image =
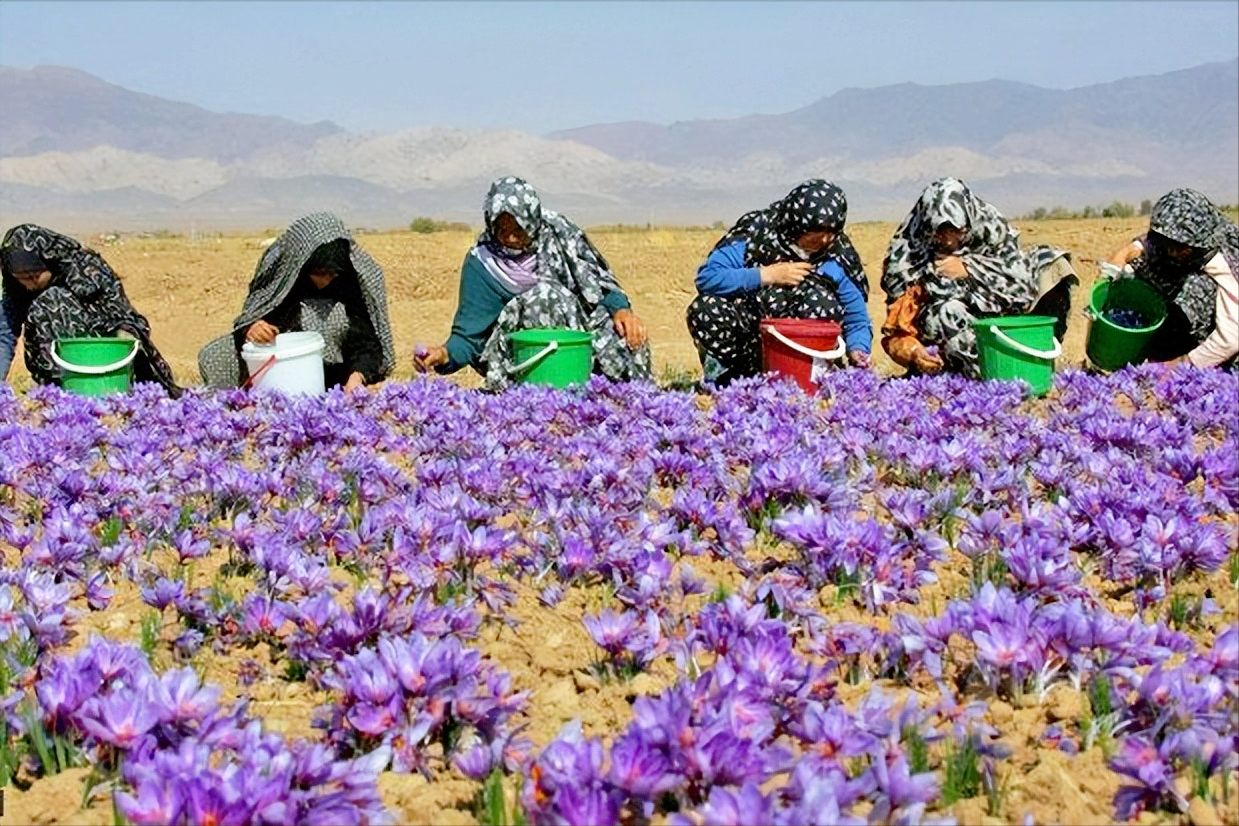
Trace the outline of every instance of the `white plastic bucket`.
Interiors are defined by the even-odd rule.
[[[292,395],[321,395],[325,393],[324,367],[322,354],[326,344],[319,332],[295,332],[277,334],[274,344],[265,345],[247,342],[243,345],[241,352],[255,389],[273,390]]]

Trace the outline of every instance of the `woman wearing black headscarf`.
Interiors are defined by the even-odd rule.
[[[24,361],[33,380],[39,384],[56,383],[60,373],[51,356],[56,339],[80,337],[108,337],[124,332],[139,340],[139,352],[133,363],[135,381],[158,381],[174,399],[182,392],[166,362],[152,342],[149,321],[132,307],[117,276],[100,255],[67,236],[33,224],[24,224],[11,228],[0,242],[0,271],[3,297],[0,301],[0,378],[7,377],[17,338],[25,335]]]
[[[1168,314],[1151,345],[1150,361],[1167,361],[1184,359],[1199,367],[1219,365],[1234,360],[1239,349],[1239,324],[1237,320],[1239,261],[1239,227],[1228,220],[1203,194],[1191,189],[1174,189],[1157,201],[1152,210],[1148,232],[1114,254],[1108,263],[1129,269],[1136,277],[1153,287],[1166,301]]]
[[[239,352],[246,341],[269,345],[280,332],[314,331],[324,336],[324,377],[326,386],[343,386],[347,391],[385,379],[395,363],[383,273],[378,264],[354,241],[342,222],[331,213],[315,213],[297,220],[261,255],[241,312],[233,323],[233,332],[207,344],[199,353],[199,367],[204,381],[212,387],[235,387],[245,382],[249,375]]]
[[[843,229],[848,207],[843,190],[829,181],[814,179],[804,182],[765,209],[746,213],[717,243],[696,275],[698,294],[687,310],[687,323],[698,352],[707,381],[722,386],[737,378],[755,375],[761,370],[761,351],[758,328],[761,318],[796,318],[840,321],[850,362],[857,366],[869,366],[872,330],[866,306],[868,283],[859,257]]]

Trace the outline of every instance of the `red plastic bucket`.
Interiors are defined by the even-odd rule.
[[[808,394],[816,392],[815,372],[827,368],[831,361],[841,358],[845,353],[845,346],[839,339],[841,327],[837,321],[785,318],[764,318],[760,323],[763,371],[790,376]]]

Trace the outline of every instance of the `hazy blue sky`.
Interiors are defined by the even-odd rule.
[[[513,127],[536,133],[591,123],[630,120],[661,122],[789,111],[845,88],[912,82],[930,85],[1001,78],[1053,88],[1069,88],[1231,59],[1239,52],[1239,2],[1184,2],[569,2],[194,2],[190,0],[129,2],[4,0],[0,4],[0,64],[27,68],[37,65],[70,65],[127,88],[200,105],[211,110],[280,115],[303,123],[329,119],[351,130],[390,130],[412,126]]]

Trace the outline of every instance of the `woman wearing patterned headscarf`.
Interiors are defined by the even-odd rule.
[[[417,369],[449,374],[469,365],[483,375],[488,389],[499,390],[511,385],[516,377],[509,334],[528,328],[564,328],[592,331],[594,371],[615,380],[652,380],[650,351],[643,322],[636,316],[605,259],[576,224],[555,212],[544,208],[535,190],[521,178],[507,176],[492,183],[484,204],[485,229],[465,257],[462,268],[458,307],[449,337],[443,345],[418,345],[414,355]]]
[[[992,206],[974,195],[962,181],[943,177],[928,186],[892,238],[883,266],[882,287],[887,295],[888,315],[883,328],[883,346],[896,363],[927,374],[947,369],[977,378],[979,369],[973,322],[976,318],[1024,314],[1053,314],[1060,317],[1056,333],[1060,339],[1065,331],[1068,291],[1078,280],[1070,266],[1068,252],[1042,245],[1025,252],[1018,245],[1018,231]],[[1046,306],[1058,299],[1055,310],[1033,305],[1044,294]]]
[[[760,318],[796,318],[840,321],[851,364],[868,367],[873,333],[865,302],[869,286],[859,257],[843,229],[848,206],[842,189],[825,180],[814,179],[804,182],[765,209],[746,213],[717,243],[695,276],[698,294],[687,310],[687,323],[708,381],[722,387],[737,378],[755,375],[761,370]]]
[[[1148,232],[1111,256],[1110,263],[1131,270],[1135,276],[1152,286],[1167,301],[1168,315],[1151,345],[1151,360],[1166,361],[1182,358],[1199,367],[1219,365],[1234,360],[1239,349],[1239,324],[1237,320],[1239,261],[1239,227],[1228,220],[1202,193],[1189,189],[1174,189],[1157,201],[1152,210]]]
[[[168,365],[152,342],[149,321],[132,307],[117,276],[100,255],[68,237],[34,224],[23,224],[10,229],[0,244],[0,267],[3,298],[0,302],[0,379],[7,376],[18,336],[25,336],[25,363],[33,380],[39,384],[54,383],[59,379],[59,369],[51,358],[55,341],[60,338],[110,336],[125,332],[141,342],[133,366],[135,381],[158,381],[174,399],[182,394]]]
[[[343,386],[346,391],[379,382],[388,376],[394,364],[394,349],[389,321],[383,272],[377,263],[354,241],[342,222],[331,213],[315,213],[297,220],[261,255],[240,315],[234,320],[232,333],[211,341],[199,352],[199,365],[203,380],[212,387],[238,387],[246,381],[249,373],[239,353],[245,342],[272,343],[279,332],[318,331],[324,338],[324,377],[326,386]]]

